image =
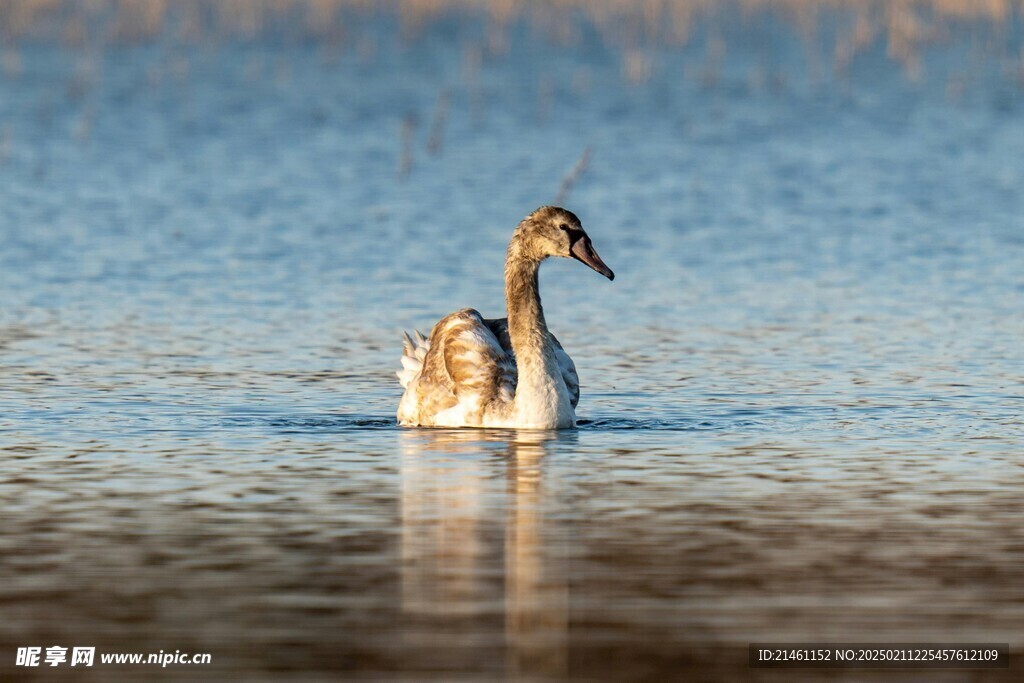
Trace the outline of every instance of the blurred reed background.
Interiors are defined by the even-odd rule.
[[[456,12],[477,14],[485,23],[485,31],[467,51],[466,59],[497,58],[507,49],[510,27],[522,20],[555,43],[570,45],[579,40],[581,27],[593,27],[607,45],[620,51],[623,74],[632,80],[644,80],[655,66],[643,51],[653,46],[686,45],[696,24],[752,23],[769,17],[790,24],[802,36],[807,59],[819,72],[841,75],[858,55],[877,41],[884,41],[889,57],[903,66],[911,76],[921,77],[921,51],[951,41],[956,25],[971,21],[991,28],[971,35],[974,58],[996,59],[1009,74],[1020,77],[1024,60],[1018,27],[1024,0],[738,0],[729,3],[711,0],[418,0],[375,2],[371,0],[0,0],[0,35],[3,41],[3,69],[9,77],[19,74],[19,46],[26,41],[55,41],[86,51],[156,40],[170,40],[192,45],[215,45],[224,41],[268,39],[316,41],[330,54],[351,48],[372,59],[373,48],[355,28],[362,19],[383,13],[394,15],[404,40],[415,41],[434,23]],[[722,58],[729,45],[719,40],[709,46],[709,58]]]
[[[418,131],[427,130],[426,152],[435,156],[442,152],[446,120],[454,98],[468,103],[477,119],[488,103],[484,67],[500,64],[521,29],[552,50],[573,49],[594,36],[620,64],[620,78],[628,85],[692,80],[710,91],[723,86],[722,73],[737,42],[756,41],[757,61],[747,66],[746,86],[756,90],[782,90],[801,77],[813,85],[850,86],[852,70],[860,59],[876,72],[879,52],[911,82],[939,89],[952,102],[960,101],[978,82],[989,88],[994,78],[1013,91],[1008,97],[1016,102],[1024,88],[1023,0],[642,0],[553,0],[417,0],[376,2],[363,0],[0,0],[0,76],[12,81],[26,76],[27,51],[33,46],[62,46],[74,57],[67,67],[67,100],[80,106],[80,117],[71,134],[78,141],[87,140],[103,110],[88,98],[104,78],[104,55],[117,48],[159,45],[159,56],[148,60],[148,85],[186,84],[195,65],[227,45],[315,45],[328,65],[348,55],[369,66],[397,44],[410,48],[437,35],[437,27],[456,17],[455,43],[462,56],[461,83],[440,83],[433,109],[404,112],[396,137],[397,177],[404,180],[414,168]],[[296,66],[285,49],[250,59],[244,70],[249,81],[270,80],[286,86]],[[539,69],[517,74],[534,82],[538,122],[548,117],[557,84],[551,74]],[[14,133],[0,108],[0,164],[9,158]],[[593,87],[594,75],[583,63],[572,76],[571,90],[580,94]],[[59,100],[51,92],[40,106],[42,121],[51,121]],[[925,66],[930,48],[954,56]],[[800,45],[802,68],[794,70],[793,43]],[[687,50],[686,66],[679,71],[675,54]]]

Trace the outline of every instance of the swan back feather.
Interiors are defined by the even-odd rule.
[[[515,395],[516,373],[514,360],[504,348],[476,309],[463,309],[445,317],[434,326],[428,340],[413,349],[413,356],[425,349],[418,371],[411,358],[407,364],[408,352],[403,357],[403,373],[414,373],[408,380],[398,414],[399,423],[407,425],[436,426],[493,426],[485,423],[503,421]]]
[[[403,369],[396,373],[405,389],[398,411],[399,424],[409,426],[465,426],[488,427],[514,426],[511,412],[518,381],[518,370],[508,331],[507,318],[485,320],[475,309],[462,309],[440,320],[431,331],[430,338],[425,338],[417,331],[415,338],[404,335]],[[574,363],[554,335],[549,335],[556,360],[573,408],[578,404],[580,393],[578,376]]]

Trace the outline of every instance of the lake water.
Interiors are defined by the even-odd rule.
[[[359,16],[339,45],[300,41],[286,31],[194,44],[166,36],[91,50],[40,39],[10,43],[0,86],[0,673],[71,680],[71,671],[12,668],[17,646],[96,646],[98,652],[211,652],[211,666],[95,666],[74,680],[173,678],[441,680],[820,680],[822,672],[748,670],[749,641],[1008,642],[1019,657],[1024,641],[1024,82],[1021,19],[947,21],[945,38],[902,64],[880,33],[840,73],[813,61],[846,19],[823,12],[811,48],[792,22],[773,15],[696,22],[685,45],[608,46],[588,18],[573,15],[570,39],[558,42],[523,18],[495,37],[479,14],[449,11],[410,36],[388,12]],[[550,326],[574,358],[581,378],[580,429],[565,433],[397,429],[399,335],[465,306],[504,316],[501,266],[510,231],[526,212],[555,200],[563,179],[588,147],[591,160],[566,197],[617,277],[610,283],[573,261],[546,263],[540,284]],[[1019,669],[969,679],[1017,681]],[[936,672],[929,680],[968,681],[965,672]],[[873,681],[883,676],[860,671],[835,678]]]

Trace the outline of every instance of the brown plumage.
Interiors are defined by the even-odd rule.
[[[397,413],[400,424],[414,426],[452,426],[559,428],[575,426],[575,408],[579,399],[579,383],[574,364],[555,337],[548,331],[539,296],[537,275],[540,263],[549,256],[575,257],[611,280],[614,276],[596,253],[578,218],[569,211],[555,207],[542,207],[520,222],[510,242],[506,258],[505,280],[508,318],[485,320],[477,310],[466,308],[451,314],[436,323],[427,340],[417,333],[416,341],[406,335],[406,351],[402,361],[405,369],[397,374],[406,390]]]

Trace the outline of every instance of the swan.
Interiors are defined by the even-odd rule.
[[[526,217],[516,227],[507,250],[505,266],[505,289],[508,318],[486,320],[473,308],[459,310],[441,319],[432,329],[428,339],[418,332],[404,335],[403,369],[396,373],[404,389],[397,415],[399,424],[406,426],[558,429],[576,427],[575,409],[579,398],[579,382],[574,363],[547,327],[538,290],[538,272],[541,262],[551,256],[575,258],[612,281],[615,274],[599,257],[576,215],[562,207],[543,206]]]

